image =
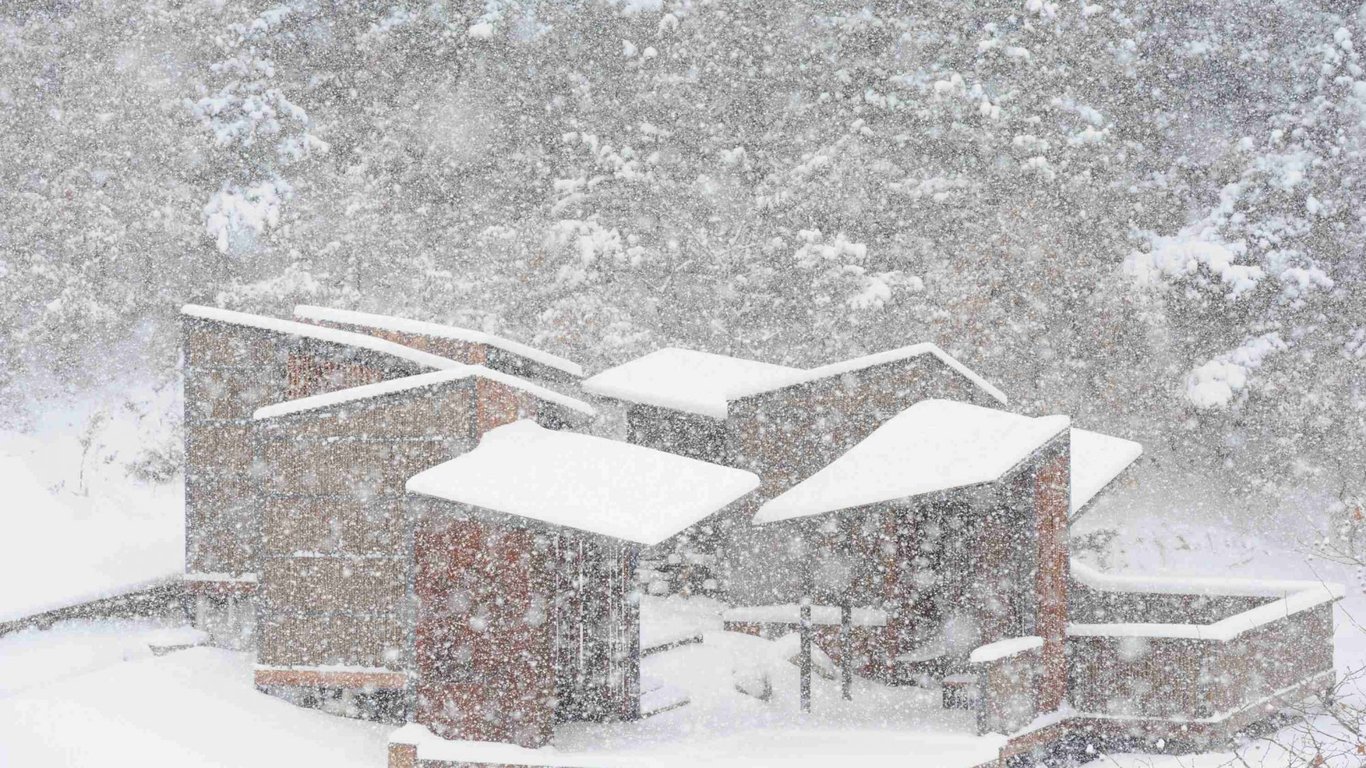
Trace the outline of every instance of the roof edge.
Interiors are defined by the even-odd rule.
[[[253,412],[252,420],[264,420],[319,410],[470,378],[483,378],[517,388],[541,399],[590,416],[596,415],[596,410],[586,403],[525,380],[480,366],[466,365],[457,368],[398,378],[262,406]]]
[[[313,321],[332,322],[399,332],[405,332],[442,338],[486,344],[582,379],[584,371],[578,363],[517,341],[478,330],[395,316],[336,308],[299,304],[292,309],[295,317]]]
[[[496,516],[530,521],[534,523],[579,531],[589,535],[630,542],[646,547],[655,546],[726,509],[755,491],[761,484],[760,478],[753,472],[704,461],[645,446],[581,432],[567,432],[559,434],[607,442],[641,454],[658,454],[680,462],[701,464],[745,479],[745,486],[724,502],[716,506],[703,518],[661,537],[630,538],[563,523],[558,523],[528,514],[497,509],[468,499],[455,498],[448,492],[444,492],[435,487],[444,468],[451,464],[465,460],[479,450],[479,446],[465,453],[418,472],[403,482],[406,493],[447,503],[458,504],[485,511]],[[532,427],[545,432],[557,432],[542,427],[529,419],[521,419],[491,430],[480,437],[480,447],[487,441],[495,442]]]
[[[373,336],[280,318],[201,305],[186,304],[181,307],[180,314],[185,317],[257,329],[275,333],[298,336],[385,354],[436,370],[447,370],[464,364],[446,358]]]
[[[1032,447],[1029,452],[998,474],[988,479],[914,494],[863,501],[837,508],[813,513],[790,515],[768,519],[760,519],[765,509],[794,489],[811,479],[814,475],[794,485],[761,505],[751,520],[751,525],[756,526],[810,519],[884,503],[913,499],[997,483],[1014,473],[1031,457],[1071,429],[1071,417],[1065,414],[1049,414],[1035,417],[1025,417],[1039,421],[1054,419],[1061,420],[1061,425]],[[843,458],[843,454],[825,466],[829,467]],[[920,403],[944,399],[931,398]],[[857,444],[849,449],[857,448]]]
[[[929,354],[1003,405],[1009,405],[1009,399],[1002,391],[932,342],[920,342],[915,344],[849,359],[799,371],[791,379],[776,386],[752,391],[729,398],[728,403],[736,400],[782,390],[787,388],[869,368]]]

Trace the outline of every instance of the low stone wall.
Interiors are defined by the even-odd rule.
[[[1069,589],[1069,620],[1073,623],[1132,623],[1209,624],[1224,618],[1271,602],[1275,598],[1260,596],[1189,594],[1176,594],[1149,592],[1108,592],[1094,589],[1074,582]]]
[[[1068,638],[1073,705],[1081,712],[1121,718],[1188,720],[1218,719],[1254,703],[1274,698],[1277,693],[1332,669],[1332,603],[1327,603],[1227,639],[1130,635],[1122,636],[1076,636]]]
[[[1043,640],[1037,637],[1007,639],[977,649],[970,658],[970,666],[975,674],[979,693],[977,704],[977,721],[979,734],[993,733],[1010,734],[1022,731],[1042,712],[1040,682],[1044,674]]]
[[[1237,730],[1272,715],[1276,709],[1319,692],[1333,683],[1333,603],[1343,595],[1341,586],[1321,583],[1203,579],[1145,579],[1108,575],[1074,564],[1079,583],[1073,593],[1073,619],[1067,638],[1071,702],[1091,733],[1153,737],[1170,733],[1180,738],[1227,739]]]

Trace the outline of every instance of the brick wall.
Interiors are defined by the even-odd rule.
[[[464,506],[416,497],[409,502],[418,521],[414,538],[414,590],[419,606],[414,636],[418,721],[445,738],[508,742],[535,748],[548,742],[556,722],[634,719],[639,711],[639,610],[631,596],[636,547],[563,529],[523,527],[510,518],[494,522]]]
[[[409,477],[474,447],[474,381],[466,379],[368,400],[261,421],[257,451],[261,472],[263,566],[259,632],[259,663],[272,666],[343,665],[403,671],[410,665],[405,649],[412,610],[406,593],[410,569],[403,487]]]
[[[257,408],[289,399],[422,372],[424,368],[400,359],[330,343],[238,325],[186,317],[183,328],[186,462],[186,568],[188,572],[239,575],[258,570],[259,502],[251,415]]]
[[[1033,506],[1037,523],[1036,545],[1038,566],[1033,584],[1036,600],[1037,619],[1034,633],[1044,639],[1038,706],[1040,712],[1053,712],[1066,700],[1068,676],[1065,644],[1068,618],[1069,548],[1068,520],[1070,509],[1070,437],[1066,432],[1045,449],[1042,460],[1034,473]]]
[[[576,381],[577,377],[555,368],[490,345],[427,334],[395,331],[360,325],[318,320],[306,320],[315,324],[370,335],[464,363],[481,365],[512,375],[537,380],[568,382]]]

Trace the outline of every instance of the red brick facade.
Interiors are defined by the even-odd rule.
[[[1043,638],[1043,672],[1038,693],[1038,709],[1042,712],[1055,711],[1067,697],[1068,671],[1065,647],[1068,616],[1068,548],[1069,482],[1070,453],[1065,451],[1051,457],[1036,474],[1033,498],[1037,524],[1038,566],[1034,588],[1038,604],[1037,611],[1036,634]]]

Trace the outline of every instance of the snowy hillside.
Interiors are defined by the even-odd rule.
[[[184,530],[183,493],[175,457],[156,453],[175,435],[173,423],[167,424],[165,411],[179,400],[167,397],[132,396],[137,407],[122,405],[103,410],[96,399],[35,423],[29,432],[0,431],[0,482],[6,490],[0,516],[0,578],[12,587],[0,592],[0,623],[176,579],[183,573]]]

